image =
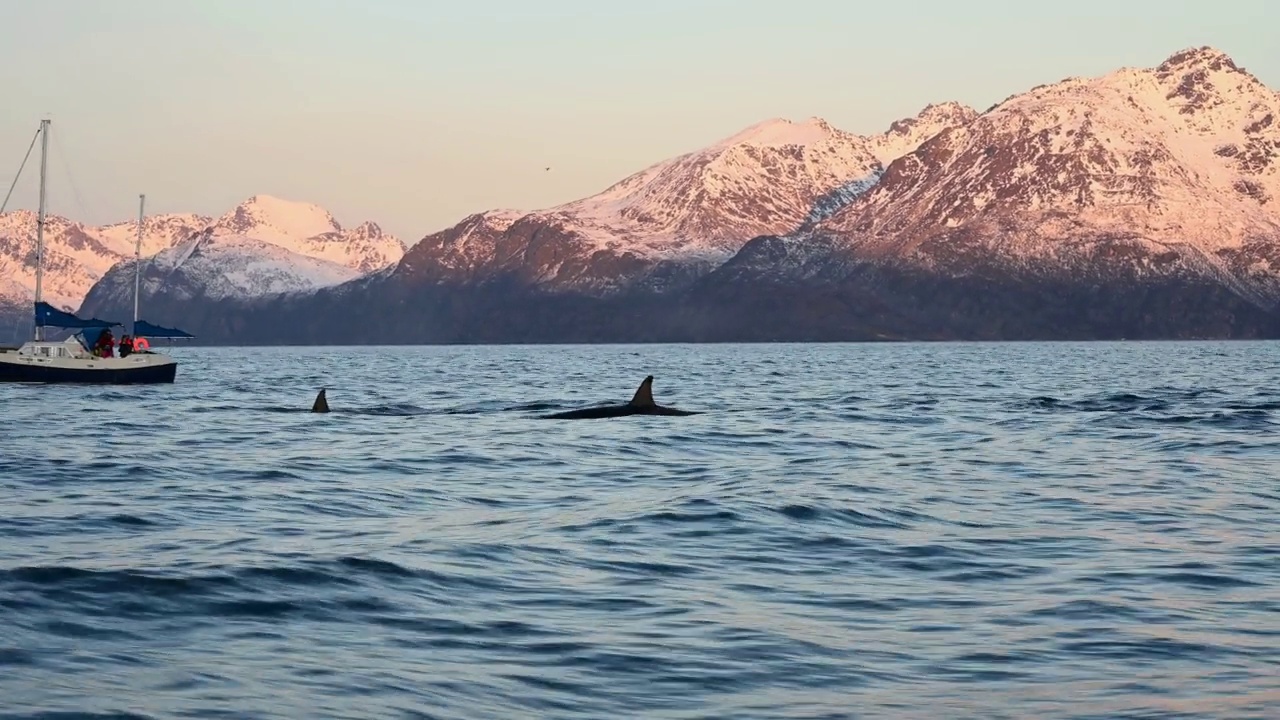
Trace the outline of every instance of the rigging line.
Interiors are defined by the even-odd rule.
[[[64,170],[66,173],[73,192],[73,196],[77,204],[80,214],[79,218],[81,222],[86,222],[89,217],[87,210],[79,192],[78,187],[70,170],[67,154],[61,145],[59,139],[60,133],[52,137],[54,146]]]
[[[36,141],[39,137],[41,130],[37,129],[20,167],[2,204],[0,204],[0,214],[2,214],[10,199],[18,181],[35,145]]]

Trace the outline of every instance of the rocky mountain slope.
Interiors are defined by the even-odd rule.
[[[845,132],[816,117],[798,123],[781,119],[767,120],[703,149],[660,162],[626,178],[598,194],[546,210],[528,213],[504,210],[473,215],[452,228],[427,236],[406,256],[396,274],[404,282],[483,283],[498,280],[602,296],[637,285],[663,291],[682,286],[727,260],[750,238],[764,234],[785,233],[825,217],[876,183],[887,161],[909,151],[942,128],[969,121],[977,114],[969,108],[950,103],[926,108],[919,117],[895,123],[885,135],[865,137]]]
[[[843,237],[864,257],[891,255],[911,258],[940,270],[959,251],[995,252],[1010,262],[1067,262],[1082,246],[1124,237],[1154,256],[1175,247],[1239,268],[1231,253],[1253,242],[1280,239],[1280,97],[1217,50],[1207,48],[1178,53],[1154,69],[1127,69],[1099,78],[1069,80],[1010,99],[969,124],[949,129],[899,165],[869,194],[824,223],[817,231]],[[969,248],[961,238],[976,232],[984,239],[981,248]]]
[[[755,306],[745,298],[764,283],[853,299],[873,287],[884,312],[936,318],[934,333],[962,324],[953,308],[927,307],[927,303],[962,303],[984,318],[967,333],[1002,337],[1014,323],[1028,336],[1090,335],[1089,329],[1114,325],[1114,335],[1141,336],[1143,321],[1164,336],[1232,334],[1234,326],[1247,336],[1270,333],[1280,287],[1280,96],[1215,48],[1197,48],[1175,54],[1153,69],[1123,69],[1099,78],[1074,78],[1012,97],[967,124],[948,128],[891,166],[873,189],[806,232],[758,240],[709,278],[707,291],[731,305]],[[1048,321],[1049,311],[1066,316]]]

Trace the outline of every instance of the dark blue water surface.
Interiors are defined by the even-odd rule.
[[[177,384],[159,387],[0,386],[0,717],[417,718],[1278,718],[1280,707],[1280,343],[1119,343],[222,349],[183,349]],[[659,401],[706,415],[583,421],[537,420],[538,413],[628,398],[648,373]],[[319,386],[329,386],[330,415],[307,413]]]

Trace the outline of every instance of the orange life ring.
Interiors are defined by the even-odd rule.
[[[149,342],[144,338],[139,337],[134,339],[134,350],[137,351],[146,350],[150,348]]]

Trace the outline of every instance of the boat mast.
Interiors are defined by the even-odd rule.
[[[44,255],[44,231],[46,220],[46,185],[48,138],[50,119],[42,119],[40,128],[41,142],[41,158],[39,188],[39,203],[37,223],[37,248],[35,290],[35,303],[39,304],[42,300],[43,263]],[[35,341],[43,341],[43,327],[37,319],[35,327]]]
[[[141,248],[143,233],[143,229],[145,202],[145,194],[140,194],[139,214],[137,235],[135,247],[135,277],[134,300],[133,322],[131,326],[131,334],[136,335],[136,324],[138,320],[139,310],[140,271],[141,261]]]

